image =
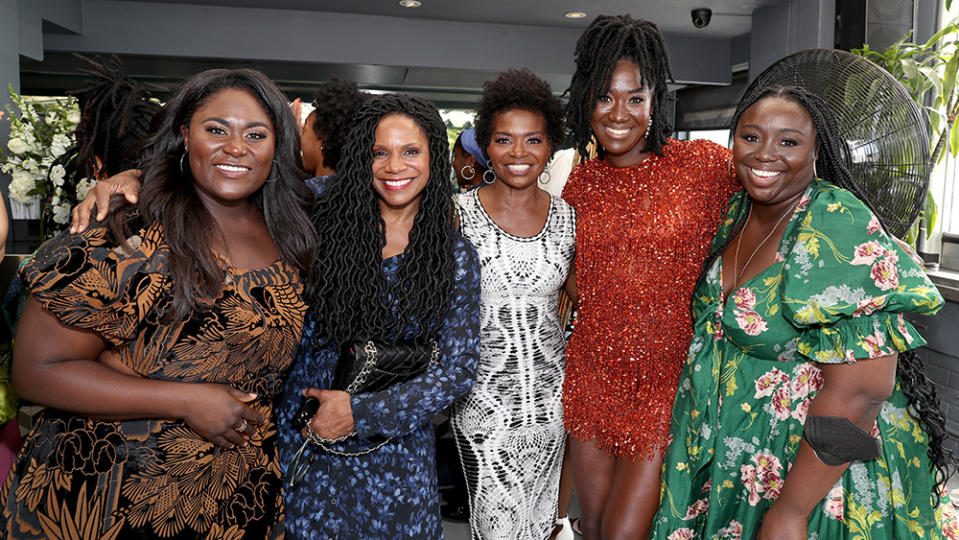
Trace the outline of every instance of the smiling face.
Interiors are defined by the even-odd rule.
[[[525,110],[513,109],[495,113],[491,123],[491,139],[487,150],[492,168],[496,174],[497,180],[511,187],[519,189],[534,185],[542,172],[552,152],[547,138],[547,123],[542,114]]]
[[[194,112],[188,126],[180,127],[189,156],[189,163],[197,193],[209,209],[211,205],[232,206],[247,203],[250,196],[263,186],[271,170],[275,147],[275,136],[273,124],[265,110],[254,96],[244,89],[223,89],[211,97]]]
[[[815,129],[811,116],[803,106],[790,99],[771,96],[760,99],[742,114],[737,124],[733,148],[733,158],[738,178],[755,203],[770,206],[789,206],[799,198],[812,181],[817,150]]]
[[[378,124],[374,134],[373,159],[372,163],[373,185],[380,199],[381,207],[396,210],[408,208],[413,204],[417,210],[423,191],[429,181],[430,161],[428,141],[425,131],[409,116],[399,113],[394,113],[383,117]]]
[[[610,88],[606,94],[598,96],[590,121],[592,131],[605,153],[604,158],[612,166],[621,168],[638,164],[645,156],[643,150],[646,146],[645,134],[650,120],[653,91],[642,84],[642,78],[638,66],[628,60],[619,60],[610,79]]]

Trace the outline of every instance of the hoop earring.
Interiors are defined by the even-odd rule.
[[[488,185],[494,183],[496,179],[495,172],[493,172],[492,168],[490,168],[483,173],[483,183]],[[492,176],[490,179],[487,175],[487,174],[491,174]]]
[[[465,165],[460,172],[463,179],[468,180],[472,180],[475,176],[475,169],[469,165]],[[470,172],[469,175],[465,174],[468,168]]]
[[[540,176],[538,180],[539,184],[544,186],[548,184],[551,180],[551,175],[549,170],[544,170],[542,174]],[[543,178],[544,175],[546,178],[544,181]]]
[[[819,160],[815,159],[814,159],[813,163],[813,167],[814,179],[819,178],[819,176],[816,170],[816,162]]]
[[[179,160],[179,169],[181,173],[182,174],[186,175],[187,174],[186,170],[186,166],[185,162],[188,155],[188,151],[184,148],[184,152]]]

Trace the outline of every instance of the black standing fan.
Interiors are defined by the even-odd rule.
[[[882,68],[866,59],[844,51],[829,49],[808,49],[784,58],[762,72],[746,91],[747,96],[756,88],[778,85],[801,87],[823,99],[837,118],[839,128],[849,147],[852,179],[863,192],[889,232],[900,237],[905,235],[921,211],[931,170],[929,135],[925,116],[900,82]]]

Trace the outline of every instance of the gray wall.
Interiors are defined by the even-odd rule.
[[[765,69],[783,57],[798,51],[811,48],[832,48],[834,42],[835,0],[785,0],[780,3],[753,10],[750,50],[749,81],[753,80]]]
[[[0,84],[0,110],[5,111],[10,104],[8,85],[12,85],[15,92],[20,92],[19,65],[18,0],[0,0]],[[9,122],[5,118],[0,124],[0,143],[5,149],[9,134]],[[0,173],[0,188],[4,201],[9,201],[8,190],[9,176]],[[8,234],[6,242],[9,247],[12,242],[12,229]]]
[[[918,318],[914,321],[929,344],[919,351],[926,363],[927,376],[936,384],[943,411],[947,420],[947,429],[952,437],[948,445],[959,457],[959,331],[959,302],[948,301],[940,313],[931,318]]]

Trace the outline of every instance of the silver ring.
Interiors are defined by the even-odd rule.
[[[248,421],[244,418],[241,423],[237,426],[234,426],[234,429],[238,432],[242,432],[246,430],[248,426]]]

